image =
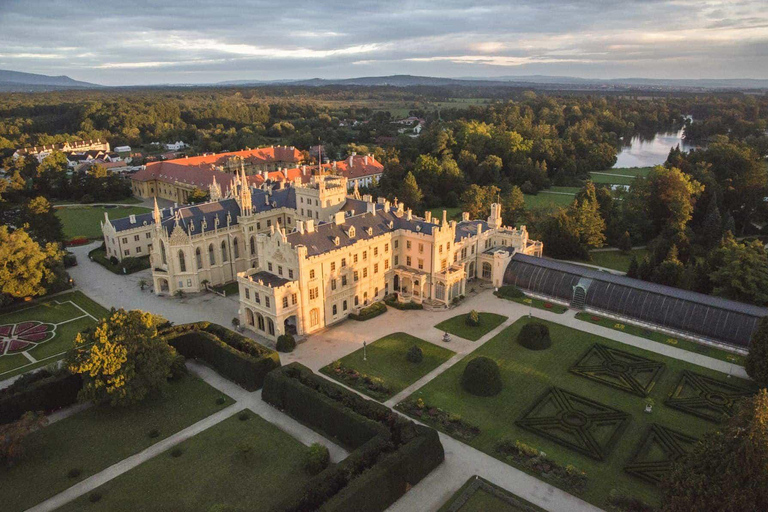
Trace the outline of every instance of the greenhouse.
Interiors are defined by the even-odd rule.
[[[520,254],[514,254],[505,272],[504,283],[537,294],[567,301],[572,307],[617,315],[628,319],[730,344],[746,349],[760,319],[768,314],[768,309],[721,298],[648,282],[568,263]]]

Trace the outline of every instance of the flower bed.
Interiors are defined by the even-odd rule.
[[[480,428],[470,424],[457,415],[449,413],[439,408],[430,406],[420,399],[409,399],[399,403],[396,408],[407,414],[426,422],[436,424],[450,435],[464,441],[470,441],[480,434]]]
[[[386,399],[392,395],[392,391],[384,382],[381,378],[370,376],[353,369],[345,366],[339,361],[335,361],[331,366],[330,372],[340,381],[349,386],[357,389],[362,388],[366,390],[377,399]]]
[[[78,237],[69,240],[65,242],[66,247],[67,246],[79,246],[87,244],[91,242],[91,240],[85,237]]]
[[[512,464],[525,467],[532,472],[546,479],[556,480],[563,486],[576,493],[581,493],[587,488],[587,474],[572,465],[563,466],[549,458],[542,452],[535,448],[518,441],[505,440],[498,443],[496,450],[497,454],[508,460]]]

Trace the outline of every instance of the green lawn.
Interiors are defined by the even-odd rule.
[[[630,168],[613,168],[604,170],[599,172],[607,173],[612,174],[619,174],[633,177],[637,176],[641,176],[646,177],[651,171],[654,167],[632,167]]]
[[[56,214],[61,221],[63,226],[64,235],[67,240],[74,238],[81,237],[96,239],[102,238],[100,222],[104,221],[104,214],[106,211],[110,219],[117,219],[127,217],[132,214],[140,214],[150,212],[150,209],[142,207],[130,206],[109,208],[97,206],[66,207],[56,208]]]
[[[106,203],[113,204],[126,204],[124,205],[138,204],[142,203],[142,200],[134,196],[132,196],[127,198],[118,200],[108,201]],[[54,206],[61,205],[72,205],[76,204],[81,206],[83,204],[78,202],[72,201],[55,201],[52,203]],[[86,204],[82,206],[87,206]]]
[[[94,407],[78,413],[30,435],[26,442],[24,459],[12,468],[0,467],[0,494],[3,498],[3,510],[10,512],[25,510],[58,493],[80,481],[134,454],[231,404],[232,400],[226,397],[224,404],[217,404],[216,399],[225,396],[196,377],[188,376],[177,382],[170,382],[162,396],[150,398],[138,405],[126,408]],[[67,474],[74,469],[80,470],[80,476],[70,479]],[[151,439],[148,434],[153,429],[159,430],[159,436]]]
[[[502,460],[495,448],[500,440],[520,441],[545,452],[547,456],[563,466],[571,464],[586,472],[588,483],[582,498],[603,508],[610,490],[616,488],[622,494],[635,496],[658,505],[659,494],[656,488],[623,472],[623,468],[652,423],[657,423],[696,437],[717,427],[713,424],[663,405],[663,401],[674,388],[683,370],[691,370],[703,375],[723,379],[725,375],[551,322],[545,322],[549,327],[553,343],[552,347],[543,351],[531,351],[520,346],[516,340],[519,329],[529,320],[520,319],[412,395],[408,400],[422,398],[428,408],[438,408],[478,427],[481,432],[467,444]],[[519,427],[514,423],[552,385],[630,414],[632,419],[605,461],[600,462]],[[652,414],[644,414],[645,399],[573,374],[568,371],[593,344],[598,342],[608,347],[643,356],[667,364],[650,395],[657,402]],[[479,397],[468,394],[460,385],[461,376],[467,363],[478,356],[486,356],[498,362],[504,387],[500,394],[493,397]],[[430,423],[429,415],[423,415],[420,420]],[[731,384],[739,380],[731,378]]]
[[[447,221],[454,220],[460,221],[461,219],[462,209],[459,207],[437,207],[429,210],[432,214],[433,218],[442,219],[442,211],[446,209]]]
[[[500,487],[478,476],[472,476],[437,512],[544,512],[544,510]],[[458,504],[463,501],[463,505]]]
[[[642,327],[624,323],[605,317],[585,312],[578,312],[575,317],[580,320],[592,323],[668,345],[674,346],[680,349],[705,355],[717,359],[733,363],[742,366],[745,364],[745,356],[702,344],[682,338],[675,337],[659,332]]]
[[[236,281],[214,287],[215,290],[221,293],[223,292],[227,297],[234,296],[238,296],[239,292],[239,287],[237,281]]]
[[[551,193],[544,190],[535,195],[524,194],[525,206],[527,209],[538,208],[555,209],[559,207],[568,207],[573,201],[576,195],[569,195],[557,193]]]
[[[475,327],[467,325],[466,320],[469,314],[464,314],[453,317],[434,326],[439,330],[447,332],[471,341],[476,341],[506,321],[508,317],[492,313],[479,312],[480,325]]]
[[[609,171],[604,171],[600,172],[594,172],[590,173],[591,180],[596,184],[609,184],[628,185],[632,185],[635,179],[635,176],[623,176],[609,175],[614,174]]]
[[[590,253],[591,260],[590,264],[598,266],[626,272],[629,268],[633,255],[640,262],[648,253],[647,249],[635,249],[628,253],[617,251],[599,251]]]
[[[373,392],[359,379],[355,382],[342,378],[334,369],[334,363],[321,368],[321,372],[375,399],[384,400],[395,395],[455,355],[453,351],[428,342],[405,333],[393,333],[378,340],[368,345],[365,351],[366,357],[364,361],[364,349],[359,349],[338,360],[344,366],[371,377],[381,379],[389,392]],[[423,351],[423,360],[419,363],[412,363],[406,359],[406,352],[414,345],[418,346]]]
[[[246,409],[247,421],[240,420],[239,413],[183,442],[176,447],[183,453],[177,457],[171,456],[174,448],[159,455],[96,489],[102,497],[97,503],[90,503],[89,495],[85,495],[63,507],[59,511],[107,511],[111,512],[144,510],[185,511],[193,510],[208,511],[217,506],[225,506],[227,510],[269,511],[279,505],[279,501],[302,487],[310,476],[300,467],[305,446],[289,435]],[[250,453],[244,454],[241,449],[242,444],[250,445]]]
[[[52,339],[27,347],[25,351],[37,362],[32,361],[23,355],[22,351],[0,355],[0,380],[50,363],[62,357],[71,346],[76,334],[96,323],[96,319],[101,319],[107,315],[108,311],[79,291],[73,291],[0,316],[0,325],[16,324],[27,321],[35,321],[55,325],[51,328],[55,333]]]

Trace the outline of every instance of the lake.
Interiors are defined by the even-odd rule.
[[[617,161],[613,168],[638,167],[649,167],[663,164],[667,159],[670,149],[679,144],[682,150],[687,151],[696,147],[683,141],[683,128],[676,132],[660,133],[656,134],[653,139],[643,139],[639,136],[632,137],[629,146],[624,146],[617,156]]]

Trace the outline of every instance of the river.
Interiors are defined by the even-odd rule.
[[[640,167],[648,167],[663,164],[667,159],[670,149],[679,144],[681,149],[688,151],[696,146],[686,143],[683,139],[683,128],[676,132],[657,133],[653,139],[643,139],[639,136],[632,137],[629,146],[624,146],[617,156],[617,161],[613,168]]]

